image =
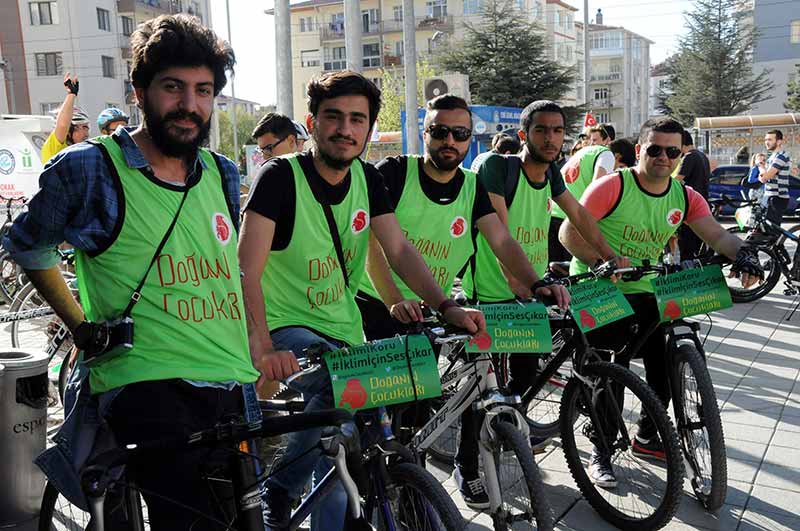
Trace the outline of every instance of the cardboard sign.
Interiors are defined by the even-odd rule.
[[[733,306],[728,285],[718,264],[701,268],[690,269],[655,278],[651,280],[658,306],[661,322],[667,322],[677,319],[724,309]]]
[[[608,279],[598,279],[579,283],[568,288],[571,295],[570,309],[581,331],[586,333],[633,314],[633,310],[621,291]]]
[[[546,308],[542,304],[533,302],[522,304],[517,303],[480,305],[476,307],[483,312],[486,320],[488,334],[480,334],[473,337],[468,343],[466,348],[467,352],[507,353],[548,353],[552,351],[552,336]]]
[[[340,349],[326,354],[325,359],[330,375],[336,407],[355,410],[414,401],[414,386],[417,399],[431,398],[441,396],[441,386],[437,363],[430,343],[426,337],[419,335],[411,335],[382,340],[355,347]],[[409,359],[411,366],[411,374],[409,370]]]

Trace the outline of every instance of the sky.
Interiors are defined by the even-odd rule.
[[[254,101],[263,104],[276,103],[274,17],[264,14],[264,10],[273,8],[272,0],[229,0],[232,43],[237,59],[236,75],[234,85],[236,97]],[[683,13],[691,8],[691,0],[589,0],[590,21],[594,20],[598,8],[602,9],[605,25],[621,26],[653,41],[650,50],[651,64],[657,64],[676,51],[678,38],[684,31]],[[212,26],[222,38],[228,38],[226,10],[226,0],[211,0]],[[564,0],[580,10],[574,14],[576,20],[583,21],[583,0]],[[230,82],[223,92],[231,96]]]

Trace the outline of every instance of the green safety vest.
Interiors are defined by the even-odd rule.
[[[133,349],[90,368],[90,386],[94,394],[137,382],[177,378],[219,382],[236,381],[244,383],[255,381],[259,374],[253,367],[249,353],[244,305],[236,249],[237,237],[222,183],[222,175],[211,152],[201,148],[199,153],[204,166],[200,179],[191,187],[174,229],[147,278],[141,292],[141,298],[131,311],[135,329]],[[124,199],[120,203],[121,229],[113,243],[98,255],[76,250],[76,260],[80,300],[87,318],[96,322],[117,318],[122,314],[175,214],[184,194],[184,190],[151,181],[140,170],[128,167],[122,151],[112,137],[101,137],[94,140],[107,154],[111,171],[116,172]]]
[[[547,180],[542,183],[530,183],[521,166],[513,202],[508,208],[508,226],[511,236],[519,243],[539,277],[543,277],[548,265],[548,236],[552,207],[551,183]],[[489,244],[483,236],[478,233],[477,240],[477,248],[475,258],[464,276],[463,283],[464,291],[468,298],[486,302],[497,302],[513,299],[514,295]]]
[[[296,155],[288,159],[293,172],[296,200],[293,235],[286,249],[271,252],[261,280],[266,305],[267,321],[271,329],[290,326],[307,327],[352,345],[364,343],[361,316],[355,301],[355,295],[365,270],[370,224],[367,182],[361,160],[356,159],[350,166],[351,181],[348,193],[340,204],[330,205],[340,237],[348,273],[349,287],[345,283],[334,245],[322,206],[314,196]]]
[[[474,249],[471,235],[472,213],[477,183],[475,172],[461,168],[465,178],[458,196],[452,203],[444,205],[433,202],[425,194],[421,185],[421,179],[425,178],[420,170],[423,159],[418,156],[407,156],[406,161],[406,178],[402,194],[395,209],[395,214],[406,237],[417,249],[445,294],[449,294],[452,288],[455,276],[466,263]],[[418,298],[393,270],[393,280],[405,299]],[[364,276],[361,283],[361,290],[376,298],[381,298],[369,278]]]
[[[655,196],[642,190],[632,169],[620,169],[621,192],[615,208],[602,219],[598,221],[598,227],[608,243],[617,255],[629,258],[633,265],[641,265],[646,258],[654,263],[659,260],[669,239],[677,230],[685,218],[688,207],[688,200],[684,186],[672,179],[669,180],[669,186],[665,193]],[[649,276],[637,281],[621,282],[617,284],[623,293],[649,293],[653,291]],[[588,271],[588,266],[573,257],[570,268],[570,274],[578,274]]]
[[[584,147],[571,157],[561,170],[567,190],[578,200],[580,200],[587,187],[591,184],[594,174],[596,162],[599,156],[604,152],[610,150],[604,146],[597,145]],[[561,219],[565,219],[566,215],[558,205],[554,203],[552,215]],[[610,168],[609,171],[614,170]]]

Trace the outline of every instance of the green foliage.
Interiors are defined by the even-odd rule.
[[[661,93],[661,102],[663,109],[686,125],[691,125],[696,117],[737,115],[748,112],[755,104],[770,98],[769,92],[775,87],[768,77],[769,71],[765,69],[756,75],[753,71],[752,56],[757,35],[756,28],[742,24],[740,12],[736,10],[739,0],[695,0],[693,11],[686,13],[685,18],[688,34],[680,40],[679,50],[674,59],[667,64],[671,93]]]
[[[219,126],[219,152],[233,160],[238,162],[244,153],[244,145],[248,143],[252,142],[251,134],[257,123],[258,118],[246,112],[242,109],[237,109],[236,114],[237,121],[238,141],[239,152],[238,157],[234,155],[233,128],[230,113],[217,110]]]
[[[800,112],[800,64],[796,64],[796,72],[793,80],[789,81],[787,85],[787,99],[783,105],[788,112]]]
[[[378,117],[378,131],[401,131],[401,113],[405,108],[405,79],[403,68],[382,69],[382,99],[381,110]],[[423,91],[425,78],[434,77],[437,73],[432,65],[424,59],[417,59],[417,100],[420,105],[424,102]]]
[[[519,107],[524,107],[534,100],[543,99],[559,100],[569,91],[575,78],[575,70],[561,66],[548,58],[546,53],[547,45],[542,28],[522,16],[515,3],[504,0],[487,1],[479,24],[465,24],[462,38],[453,40],[434,56],[435,64],[442,70],[462,73],[469,76],[472,102],[478,104]]]

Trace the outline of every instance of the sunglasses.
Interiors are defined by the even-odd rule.
[[[463,142],[469,139],[472,135],[471,129],[462,126],[450,127],[444,125],[435,124],[428,126],[427,131],[431,137],[437,140],[445,140],[449,134],[452,134],[454,140],[458,142]]]
[[[675,159],[681,156],[682,152],[680,148],[672,146],[666,148],[655,144],[651,144],[646,148],[646,152],[649,157],[654,158],[659,157],[664,150],[668,158],[671,159]]]
[[[275,147],[276,147],[288,138],[288,136],[286,136],[272,144],[268,144],[262,147],[255,148],[263,155],[271,154]]]

